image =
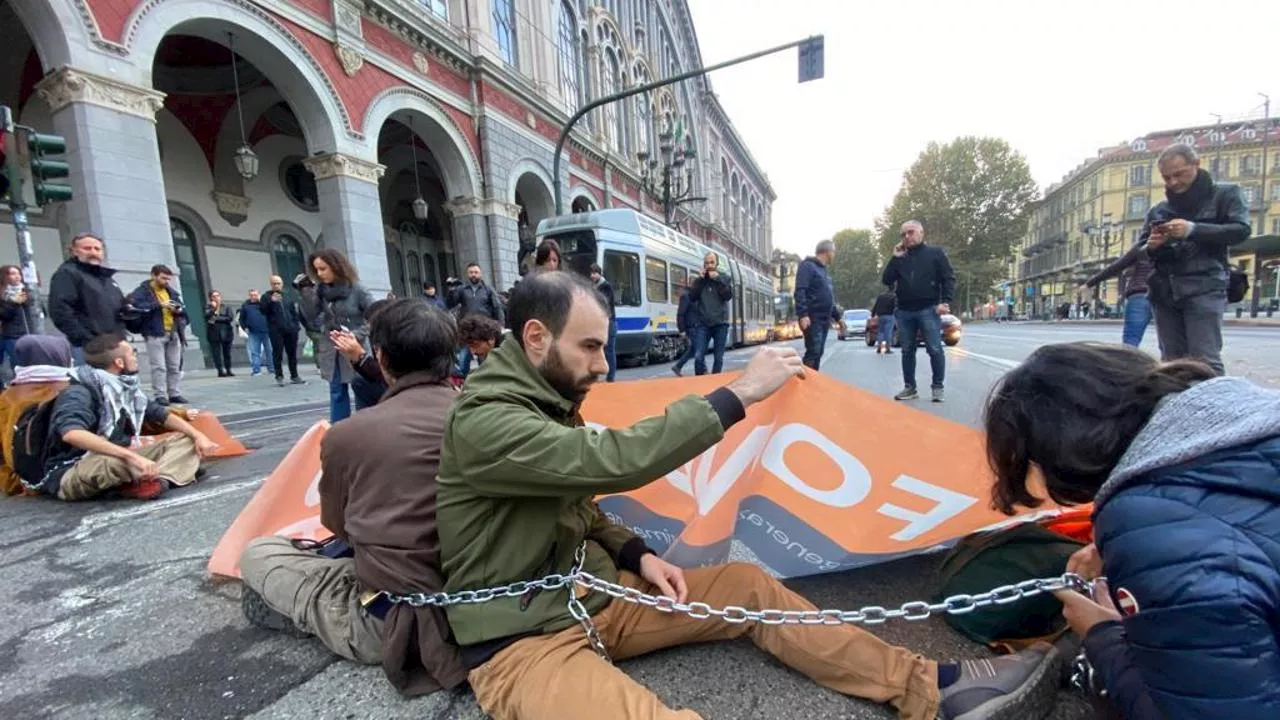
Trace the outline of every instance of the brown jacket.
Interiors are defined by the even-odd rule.
[[[26,492],[24,486],[9,464],[8,458],[13,456],[13,437],[16,424],[23,411],[28,407],[52,398],[69,384],[65,380],[56,382],[36,382],[11,385],[0,394],[0,446],[2,446],[4,462],[0,469],[0,487],[6,495],[14,495]]]
[[[399,379],[377,405],[362,411],[329,429],[322,442],[320,491],[322,524],[353,547],[356,573],[361,589],[405,593],[443,590],[436,519],[437,474],[443,438],[444,418],[458,392],[449,385],[415,373]],[[396,605],[385,617],[382,665],[391,683],[405,695],[419,695],[459,686],[467,677],[442,610]]]

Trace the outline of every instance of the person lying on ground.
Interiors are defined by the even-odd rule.
[[[755,353],[741,376],[705,396],[691,395],[669,405],[664,413],[622,429],[586,428],[578,410],[594,383],[609,371],[605,353],[609,324],[608,304],[585,278],[560,270],[529,273],[512,293],[508,312],[512,333],[467,380],[447,420],[440,466],[437,516],[446,592],[480,590],[572,571],[582,553],[582,569],[603,580],[682,602],[690,599],[715,606],[814,612],[814,606],[753,564],[737,563],[684,570],[660,558],[633,532],[612,522],[592,499],[599,495],[635,490],[660,479],[715,445],[757,403],[806,371],[794,349],[766,347]],[[855,627],[723,622],[664,612],[575,586],[446,607],[447,616],[480,707],[496,720],[595,719],[606,709],[611,720],[698,719],[693,710],[673,710],[605,658],[623,659],[678,645],[745,637],[792,668],[840,693],[891,704],[902,718],[915,720],[1040,717],[1056,697],[1057,650],[1045,643],[1013,656],[942,665]],[[587,619],[600,642],[594,645],[573,613]]]
[[[370,334],[374,358],[392,387],[377,405],[333,426],[322,440],[319,488],[322,524],[352,548],[353,558],[331,558],[294,546],[286,537],[259,538],[248,544],[240,560],[246,616],[255,624],[278,630],[298,630],[315,636],[337,655],[362,664],[381,664],[393,685],[409,696],[458,686],[466,680],[456,647],[449,642],[448,627],[440,609],[390,604],[378,591],[435,592],[442,588],[435,517],[436,475],[446,413],[458,393],[447,383],[457,336],[452,316],[413,297],[394,301],[372,319]]]
[[[1094,585],[1094,600],[1075,592],[1059,592],[1067,621],[1079,636],[1108,698],[1125,720],[1260,720],[1280,717],[1280,456],[1280,393],[1239,378],[1219,378],[1209,365],[1191,359],[1161,364],[1140,350],[1124,345],[1073,343],[1041,347],[993,389],[985,417],[989,460],[997,478],[993,506],[1010,514],[1048,499],[1066,506],[1093,502],[1094,543],[1073,556],[1068,570],[1107,579]],[[1044,478],[1033,491],[1027,475],[1034,466]]]
[[[138,384],[138,364],[135,349],[120,335],[97,336],[84,346],[86,365],[74,369],[71,384],[57,395],[49,423],[48,449],[44,476],[30,488],[63,500],[87,500],[114,491],[125,497],[154,500],[172,486],[184,486],[196,480],[202,459],[218,447],[179,415],[147,397]],[[153,444],[135,449],[130,447],[148,421],[176,433]]]

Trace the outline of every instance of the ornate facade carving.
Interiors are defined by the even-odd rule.
[[[415,52],[412,56],[412,62],[417,71],[423,75],[427,75],[429,68],[429,62],[426,56],[420,52]]]
[[[219,214],[233,226],[238,226],[247,219],[249,208],[252,202],[250,198],[237,194],[218,191],[214,190],[211,194]]]
[[[473,197],[458,197],[444,205],[444,209],[453,216],[480,215],[494,215],[514,220],[519,218],[522,208],[518,205],[494,198],[481,199]]]
[[[357,49],[337,41],[334,45],[334,49],[338,59],[346,75],[350,77],[354,76],[364,66],[364,57]]]
[[[37,94],[47,105],[52,114],[72,103],[85,103],[107,108],[146,119],[154,123],[156,112],[163,107],[164,94],[149,88],[138,87],[115,79],[68,67],[60,69],[47,76],[36,85]]]
[[[331,153],[307,158],[303,161],[304,166],[314,175],[317,181],[321,181],[335,177],[347,177],[376,184],[380,179],[385,171],[385,166],[346,155],[335,153]]]
[[[334,4],[334,16],[336,28],[341,31],[357,36],[362,37],[361,9],[357,7],[338,0]]]

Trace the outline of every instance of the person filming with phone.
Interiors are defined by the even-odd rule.
[[[128,298],[127,304],[140,315],[139,332],[145,339],[150,371],[153,397],[159,405],[184,404],[188,401],[181,394],[179,386],[182,378],[183,352],[186,346],[185,331],[189,323],[180,292],[175,282],[175,272],[165,265],[157,264],[151,268],[149,280],[140,284]]]
[[[894,248],[892,257],[886,265],[882,277],[882,284],[895,288],[897,303],[895,319],[899,329],[904,389],[895,396],[895,400],[907,401],[919,398],[916,386],[916,353],[918,336],[923,340],[930,359],[932,375],[932,402],[943,402],[946,361],[941,338],[941,315],[948,314],[955,287],[955,274],[946,253],[942,248],[925,244],[923,224],[912,219],[900,227],[901,242]]]
[[[1170,145],[1159,157],[1158,166],[1166,187],[1166,199],[1151,208],[1139,238],[1154,263],[1154,271],[1148,280],[1148,292],[1164,361],[1193,357],[1208,364],[1219,376],[1225,373],[1221,356],[1223,316],[1228,302],[1229,274],[1228,248],[1250,238],[1249,212],[1238,185],[1216,182],[1200,167],[1198,153],[1186,143]]]

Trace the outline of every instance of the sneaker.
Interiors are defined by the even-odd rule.
[[[940,715],[943,720],[1022,720],[1047,717],[1052,710],[1057,696],[1058,667],[1061,656],[1056,646],[1040,642],[1016,654],[984,659],[961,661],[959,680],[941,691]]]
[[[168,402],[171,404],[180,405],[184,405],[190,403],[184,396],[178,395],[173,395],[168,398]]]
[[[945,398],[945,392],[943,388],[937,387],[939,388],[932,388],[932,402],[936,403],[940,403],[944,402]]]
[[[671,370],[678,378],[683,376],[681,367],[676,366],[671,366]]]
[[[286,616],[270,607],[260,594],[250,588],[246,585],[242,585],[242,594],[241,601],[243,614],[251,625],[287,634],[296,637],[304,637],[308,634],[299,628]]]
[[[285,381],[283,377],[276,377],[276,382],[279,387],[284,387],[285,385]]]
[[[898,401],[904,401],[917,399],[919,396],[917,389],[914,387],[907,387],[893,397]]]
[[[156,499],[167,490],[167,483],[160,479],[148,479],[128,483],[119,487],[118,492],[120,496],[131,499],[148,500]]]
[[[294,377],[289,381],[293,384],[298,385],[302,385],[307,384],[305,380],[299,377]]]
[[[170,400],[165,397],[157,397],[153,399],[157,404],[163,406],[167,406],[170,404]]]
[[[225,376],[228,377],[235,377],[235,374],[231,371],[227,371]]]

